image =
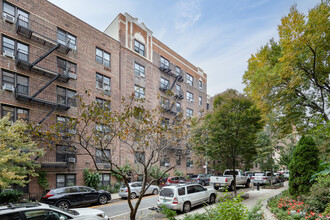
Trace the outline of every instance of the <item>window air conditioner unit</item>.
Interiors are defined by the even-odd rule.
[[[14,90],[14,86],[9,84],[4,84],[2,88],[3,90],[12,91],[13,93]]]
[[[76,130],[74,129],[68,129],[68,133],[71,134],[76,134]]]
[[[190,164],[191,169],[193,166],[193,164]]]
[[[14,58],[14,53],[10,51],[5,50],[3,53],[3,55],[7,57]]]
[[[15,17],[14,17],[10,15],[6,14],[5,16],[4,14],[4,20],[9,23],[13,24],[15,20]]]
[[[76,74],[69,72],[68,75],[68,77],[72,79],[76,79]]]
[[[170,163],[165,163],[165,166],[168,167],[170,166]]]
[[[76,161],[76,158],[68,158],[68,162],[73,163],[77,162]]]
[[[106,85],[104,87],[105,92],[106,91],[110,91],[110,86]]]

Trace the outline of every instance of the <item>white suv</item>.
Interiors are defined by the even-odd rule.
[[[71,219],[78,220],[108,220],[108,217],[103,211],[95,209],[87,208],[80,208],[68,210],[67,211],[51,205],[40,203],[19,203],[17,204],[12,204],[0,206],[0,219],[3,220],[13,220],[11,219],[20,220],[30,219],[55,220],[66,220]]]
[[[198,184],[178,184],[180,185],[167,186],[162,188],[159,194],[159,197],[157,202],[157,206],[160,207],[164,205],[168,208],[173,210],[177,210],[185,213],[190,211],[191,207],[208,202],[212,204],[216,201],[216,191],[212,188],[206,188]]]

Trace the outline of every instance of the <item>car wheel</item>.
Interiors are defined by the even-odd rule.
[[[219,189],[219,186],[214,186],[214,189],[217,190]]]
[[[233,181],[229,187],[229,191],[233,191],[234,190],[234,186]]]
[[[188,213],[190,211],[191,207],[191,206],[190,202],[185,202],[183,205],[183,211],[184,213]]]
[[[152,192],[153,195],[157,195],[158,193],[158,189],[154,189]]]
[[[250,186],[250,180],[248,180],[245,185],[246,188],[249,188]]]
[[[137,198],[137,194],[133,192],[133,194],[132,192],[130,198],[133,199]]]
[[[58,207],[64,210],[68,210],[70,208],[70,204],[66,201],[61,201],[57,203],[57,207]]]
[[[108,201],[108,200],[107,196],[103,195],[101,195],[98,200],[98,203],[102,205],[106,204]]]
[[[215,203],[216,198],[215,194],[211,194],[209,201],[210,205],[211,204]]]

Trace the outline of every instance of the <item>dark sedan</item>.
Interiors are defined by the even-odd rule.
[[[49,191],[46,195],[42,197],[41,202],[56,206],[61,208],[65,210],[69,209],[70,207],[77,206],[85,205],[94,203],[105,204],[111,199],[111,195],[108,191],[100,190],[96,190],[92,188],[84,186],[72,186],[70,187],[65,187],[53,189]]]

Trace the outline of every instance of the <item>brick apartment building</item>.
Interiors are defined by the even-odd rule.
[[[74,117],[77,113],[75,94],[82,94],[86,89],[90,89],[91,95],[86,102],[101,101],[111,92],[111,109],[121,110],[121,96],[127,96],[134,92],[138,97],[144,97],[150,102],[150,106],[154,107],[160,104],[167,109],[166,118],[167,122],[173,120],[178,112],[182,112],[187,116],[197,116],[206,109],[207,103],[206,87],[207,83],[207,76],[201,69],[193,65],[153,36],[151,31],[142,23],[128,14],[119,14],[115,20],[111,23],[104,33],[73,16],[60,8],[45,0],[7,0],[0,3],[2,18],[0,22],[1,46],[0,66],[1,70],[0,107],[1,116],[11,113],[13,121],[20,118],[47,125],[63,122],[69,117]],[[58,145],[53,150],[49,150],[44,157],[38,159],[41,165],[40,169],[48,172],[46,177],[51,188],[64,186],[72,184],[84,185],[83,172],[85,168],[95,169],[90,157],[80,155],[82,150],[73,146],[64,146]],[[189,155],[187,160],[183,159],[177,169],[187,174],[205,172],[202,166],[192,166],[193,155]],[[41,188],[37,183],[37,178],[33,178],[24,191],[32,194],[42,192]],[[110,156],[134,161],[134,155],[128,155],[121,151],[111,152]],[[160,166],[166,167],[170,163],[177,163],[176,157],[161,159]],[[102,185],[109,185],[111,180],[110,174],[105,172],[102,176]],[[165,92],[170,89],[174,92],[175,97],[169,97]],[[157,98],[161,95],[161,101]]]

